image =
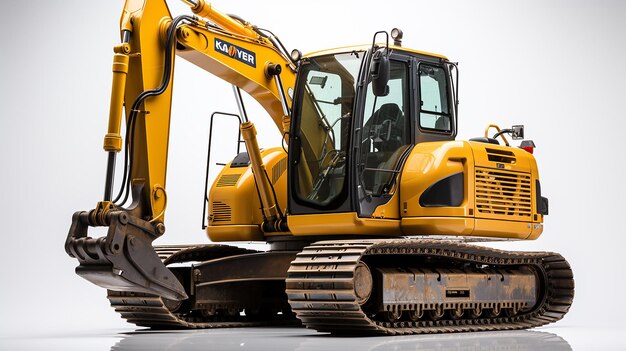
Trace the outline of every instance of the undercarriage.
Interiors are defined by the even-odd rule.
[[[113,307],[129,322],[141,326],[156,328],[207,328],[302,324],[319,331],[337,334],[407,334],[524,329],[560,320],[572,304],[574,283],[570,265],[559,254],[539,252],[509,252],[450,241],[417,239],[328,240],[312,243],[300,250],[280,250],[261,252],[223,245],[155,247],[156,252],[185,288],[188,298],[180,302],[141,292],[109,290],[108,297]]]

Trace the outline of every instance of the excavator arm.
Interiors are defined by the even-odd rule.
[[[164,0],[127,0],[121,18],[121,43],[114,47],[113,78],[108,128],[103,147],[109,153],[104,198],[92,211],[75,212],[65,246],[67,253],[81,262],[75,272],[92,282],[108,289],[123,291],[138,291],[157,294],[169,299],[179,300],[187,297],[184,289],[173,274],[165,267],[152,247],[152,242],[165,232],[164,215],[167,204],[166,177],[174,59],[174,53],[232,84],[237,94],[243,89],[262,105],[280,130],[288,132],[290,103],[284,92],[295,85],[295,67],[277,39],[240,20],[221,13],[203,0],[184,0],[196,15],[172,18]],[[267,180],[256,139],[254,125],[244,117],[241,129],[247,148],[263,204],[264,217],[271,221],[268,226],[277,225],[279,216]],[[116,158],[124,150],[124,169],[120,190],[114,194],[113,183]],[[88,237],[89,227],[108,226],[107,236],[100,238]],[[121,134],[123,118],[126,126],[125,138]]]

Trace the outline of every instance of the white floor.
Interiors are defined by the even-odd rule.
[[[335,337],[301,328],[263,328],[167,331],[133,330],[135,329],[75,333],[37,334],[30,335],[26,332],[21,336],[0,336],[0,350],[144,350],[148,351],[171,350],[266,350],[274,351],[285,350],[311,351],[316,350],[339,350],[343,351],[390,350],[398,351],[405,350],[527,350],[531,351],[548,350],[626,350],[626,330],[613,326],[605,328],[593,327],[548,326],[540,329],[506,332],[459,333],[453,334],[386,337]]]

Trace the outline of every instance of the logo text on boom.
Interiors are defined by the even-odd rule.
[[[214,45],[215,50],[225,55],[235,59],[252,67],[256,68],[256,54],[253,52],[240,47],[228,42],[215,38]]]

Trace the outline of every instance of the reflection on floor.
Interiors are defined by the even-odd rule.
[[[163,350],[269,350],[273,351],[282,350],[314,351],[319,350],[344,350],[375,351],[392,350],[396,351],[409,350],[514,350],[518,351],[525,350],[533,351],[544,350],[572,350],[568,342],[559,336],[551,333],[525,330],[513,331],[487,332],[385,337],[335,337],[300,328],[251,328],[247,329],[226,329],[183,331],[140,331],[122,334],[123,339],[111,347],[111,351],[140,350],[158,351]]]

